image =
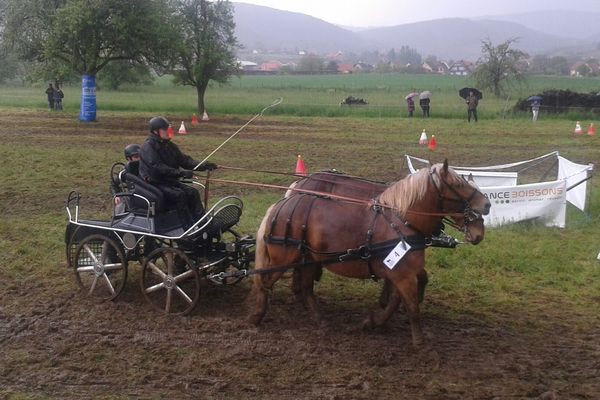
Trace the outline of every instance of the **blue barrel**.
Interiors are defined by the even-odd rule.
[[[87,75],[83,75],[82,80],[82,92],[80,110],[80,121],[89,122],[96,120],[96,89],[95,76]]]

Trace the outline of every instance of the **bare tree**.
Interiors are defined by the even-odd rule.
[[[473,78],[478,86],[483,89],[490,89],[496,96],[500,96],[510,87],[515,84],[523,83],[525,80],[525,74],[520,66],[520,62],[527,58],[527,54],[520,50],[511,48],[512,44],[517,42],[517,39],[509,39],[495,47],[489,39],[488,39],[482,41],[482,57],[478,60],[476,69],[473,74]]]

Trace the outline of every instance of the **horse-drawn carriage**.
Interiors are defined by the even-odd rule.
[[[236,284],[244,275],[231,278],[222,277],[224,272],[245,271],[253,259],[254,239],[237,233],[233,228],[239,221],[243,208],[242,200],[234,196],[227,196],[216,202],[203,216],[187,229],[178,216],[177,210],[165,202],[164,196],[158,189],[123,169],[115,168],[116,164],[111,171],[111,179],[123,187],[123,191],[115,194],[115,198],[119,198],[129,206],[121,214],[114,211],[110,221],[80,219],[80,196],[78,192],[71,192],[68,197],[66,207],[69,220],[65,235],[68,262],[81,289],[90,296],[104,300],[114,299],[120,294],[126,284],[129,262],[138,261],[141,265],[141,288],[145,298],[155,307],[170,313],[188,314],[199,301],[201,278],[216,284]]]
[[[420,171],[389,186],[363,179],[332,174],[314,174],[291,185],[286,196],[268,209],[258,230],[257,239],[240,235],[231,228],[239,221],[243,206],[240,198],[229,196],[221,199],[190,227],[185,229],[177,217],[177,211],[168,207],[158,190],[125,170],[111,175],[127,188],[114,196],[128,199],[129,209],[121,214],[114,213],[111,222],[79,219],[79,193],[70,192],[67,202],[68,224],[66,232],[67,256],[80,287],[88,294],[103,299],[114,299],[124,288],[128,261],[138,261],[142,264],[141,285],[143,294],[152,305],[168,313],[189,313],[198,302],[201,278],[220,284],[232,284],[249,275],[255,275],[253,290],[256,303],[249,320],[257,324],[263,319],[272,287],[285,271],[294,270],[292,288],[296,294],[301,294],[315,322],[322,322],[313,293],[313,285],[323,267],[342,276],[362,279],[382,277],[390,290],[382,309],[370,315],[363,325],[371,327],[383,324],[402,301],[407,311],[415,345],[423,342],[419,319],[419,304],[423,298],[427,277],[424,267],[424,249],[430,246],[454,247],[454,243],[432,241],[439,232],[443,217],[450,217],[450,223],[463,232],[467,241],[477,244],[484,236],[483,215],[489,212],[490,202],[473,183],[456,174],[445,162]],[[249,183],[255,186],[277,187],[273,185]],[[249,270],[251,261],[255,261],[255,269]],[[244,183],[212,179],[216,182]]]

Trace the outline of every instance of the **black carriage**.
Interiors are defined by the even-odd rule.
[[[117,171],[113,165],[111,176],[124,190],[114,195],[127,204],[127,209],[121,212],[114,211],[110,221],[87,220],[79,218],[80,204],[80,194],[74,191],[69,194],[66,207],[69,220],[65,234],[68,264],[74,272],[77,283],[86,294],[100,300],[113,300],[122,292],[127,279],[129,262],[141,263],[141,287],[144,297],[155,307],[167,313],[188,314],[199,301],[201,280],[206,280],[211,283],[221,285],[235,284],[244,277],[230,278],[230,272],[246,270],[254,259],[254,239],[249,236],[242,236],[233,229],[241,217],[243,206],[242,200],[234,196],[223,197],[207,210],[204,216],[187,229],[183,227],[176,210],[166,203],[162,192],[138,177],[123,170]],[[202,186],[197,182],[189,182],[198,185]]]

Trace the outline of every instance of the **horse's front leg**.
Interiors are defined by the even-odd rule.
[[[384,288],[388,288],[387,296],[386,297],[385,308],[370,313],[369,317],[364,321],[362,325],[364,329],[371,329],[375,327],[383,325],[393,314],[397,308],[400,303],[400,297],[397,291],[390,282],[386,279],[384,284]]]
[[[411,326],[413,346],[418,347],[424,344],[424,337],[420,321],[419,300],[419,290],[418,279],[415,275],[410,276],[402,276],[397,279],[392,279],[393,282],[399,293],[407,314]]]
[[[385,279],[382,287],[379,299],[379,303],[381,308],[385,308],[395,288],[393,284],[389,280]],[[428,283],[428,276],[427,271],[424,269],[417,274],[418,284],[418,292],[419,304],[423,303],[425,294],[426,287]]]

